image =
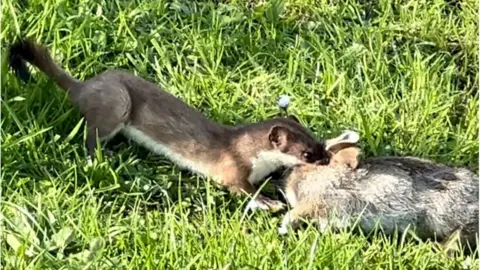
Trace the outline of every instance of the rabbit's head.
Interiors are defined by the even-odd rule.
[[[328,164],[324,165],[318,162],[314,164],[306,164],[290,169],[284,178],[285,192],[287,200],[292,207],[295,207],[300,201],[307,202],[305,207],[313,211],[318,204],[317,200],[324,190],[330,188],[333,182],[336,182],[341,174],[357,168],[359,162],[358,159],[360,149],[357,144],[359,140],[359,134],[353,131],[344,131],[340,136],[326,140],[325,147],[329,155],[330,160]],[[347,170],[338,170],[335,168],[347,168]]]
[[[330,160],[329,165],[333,167],[348,167],[354,169],[358,166],[358,157],[360,153],[360,149],[358,145],[359,137],[359,133],[352,131],[345,131],[337,137],[330,139],[326,140],[326,149],[330,156]]]

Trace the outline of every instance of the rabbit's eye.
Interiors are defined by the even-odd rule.
[[[310,151],[305,151],[302,153],[302,157],[306,160],[308,161],[311,160],[311,159],[313,155],[314,154]]]

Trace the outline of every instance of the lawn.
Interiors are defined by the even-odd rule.
[[[320,234],[310,227],[285,237],[279,237],[276,231],[281,215],[263,212],[242,216],[247,199],[232,197],[206,179],[181,171],[170,162],[128,142],[118,142],[113,158],[103,156],[90,165],[86,158],[84,128],[81,116],[69,103],[64,92],[37,70],[31,70],[36,81],[22,84],[8,69],[5,55],[7,46],[19,35],[29,36],[46,45],[64,68],[76,78],[86,79],[107,69],[124,68],[154,82],[218,122],[231,124],[257,121],[273,117],[280,112],[275,103],[280,95],[287,94],[292,98],[290,111],[319,138],[334,137],[346,128],[359,131],[365,156],[396,155],[413,155],[478,170],[478,1],[360,1],[293,0],[281,1],[223,1],[216,3],[206,1],[100,0],[2,0],[1,140],[2,190],[1,265],[6,269],[418,269],[460,269],[466,265],[479,269],[479,260],[462,254],[452,258],[441,252],[434,252],[432,242],[395,241],[380,235],[368,236],[349,232]]]

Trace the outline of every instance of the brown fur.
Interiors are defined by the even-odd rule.
[[[13,45],[10,50],[10,64],[19,76],[28,77],[25,60],[36,66],[67,92],[70,100],[77,106],[87,123],[87,137],[86,146],[90,154],[94,155],[97,143],[97,137],[102,141],[106,141],[121,132],[129,138],[157,153],[165,155],[178,165],[212,178],[226,187],[233,193],[243,192],[252,195],[256,190],[248,180],[253,171],[252,162],[261,152],[274,151],[293,157],[306,163],[314,162],[328,157],[323,144],[316,141],[313,137],[299,122],[292,118],[276,118],[257,123],[234,126],[225,126],[209,120],[205,116],[176,97],[142,78],[125,71],[107,71],[85,81],[80,81],[73,78],[57,65],[45,48],[29,40],[23,40]],[[275,161],[263,170],[286,165]],[[258,178],[265,177],[261,175],[253,175]]]

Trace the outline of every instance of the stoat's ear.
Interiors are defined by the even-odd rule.
[[[289,131],[287,128],[280,126],[275,125],[270,129],[268,138],[269,138],[270,143],[272,144],[274,148],[282,150],[286,147],[288,143],[288,139]]]

